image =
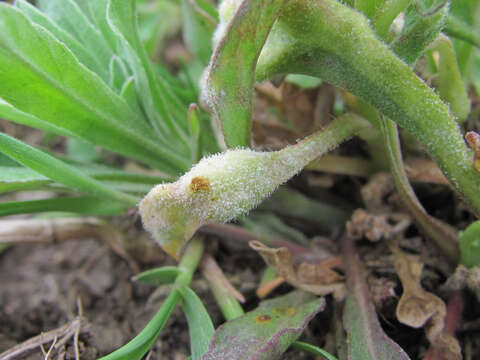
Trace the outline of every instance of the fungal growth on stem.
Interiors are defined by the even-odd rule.
[[[354,114],[346,114],[335,120],[323,130],[316,133],[296,144],[274,152],[258,152],[247,149],[230,150],[203,159],[174,183],[160,184],[153,188],[140,203],[140,211],[145,228],[150,231],[157,242],[172,256],[177,258],[184,246],[200,226],[210,223],[223,223],[249,211],[257,205],[280,185],[292,177],[311,161],[332,149],[369,125],[366,121]]]

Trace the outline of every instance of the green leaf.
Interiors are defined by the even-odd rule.
[[[468,228],[460,233],[460,243],[461,263],[468,267],[472,267],[476,266],[480,267],[480,221],[475,221],[467,227]]]
[[[39,0],[39,7],[44,13],[78,41],[82,43],[106,70],[113,54],[112,50],[107,42],[102,35],[91,22],[74,0]]]
[[[0,166],[0,193],[4,192],[31,189],[50,184],[52,182],[48,178],[28,168],[23,167],[19,166]]]
[[[83,141],[78,139],[68,139],[66,146],[66,151],[69,157],[74,160],[82,162],[94,162],[100,159],[100,155],[92,144]]]
[[[96,216],[107,216],[120,215],[124,214],[127,207],[125,203],[110,201],[106,201],[97,197],[65,197],[63,198],[56,198],[48,199],[0,203],[0,216],[7,216],[11,215],[32,213],[53,212],[68,212]]]
[[[83,138],[87,141],[100,145],[106,148],[173,173],[178,173],[178,168],[187,167],[188,161],[178,155],[167,152],[160,145],[143,118],[132,112],[128,105],[118,96],[95,74],[79,63],[70,51],[43,28],[36,24],[32,24],[18,9],[4,3],[0,5],[0,71],[2,82],[0,89],[0,97],[20,111],[31,115]]]
[[[202,86],[202,96],[213,112],[215,119],[222,128],[225,144],[230,148],[250,146],[250,140],[253,92],[253,86],[255,82],[255,67],[260,53],[270,31],[286,0],[243,0],[230,22],[216,48],[206,74],[205,82]],[[228,19],[221,19],[225,24]]]
[[[131,280],[136,281],[146,285],[153,285],[157,286],[161,285],[170,284],[174,282],[180,271],[177,266],[164,266],[148,270],[136,275]]]
[[[326,351],[318,347],[304,342],[297,341],[293,343],[293,347],[297,348],[298,349],[306,351],[316,355],[319,355],[328,360],[338,360],[337,358]]]
[[[387,0],[354,0],[354,4],[355,8],[364,13],[367,17],[371,19],[374,18],[377,13],[378,10],[383,6],[386,1]]]
[[[86,175],[98,180],[102,180],[104,185],[111,186],[118,190],[137,193],[143,195],[149,191],[153,185],[164,182],[172,179],[167,177],[147,175],[128,172],[95,164],[81,165],[66,159],[66,162],[70,161],[71,165]],[[46,177],[31,169],[20,166],[4,166],[0,165],[0,193],[9,191],[30,190],[48,187],[48,190],[65,192],[67,189],[56,183]]]
[[[71,165],[83,173],[93,178],[118,187],[125,187],[137,185],[142,186],[147,191],[154,185],[171,179],[167,177],[156,176],[127,172],[117,169],[95,164],[81,165],[70,161]],[[58,185],[46,177],[31,169],[19,166],[4,166],[0,165],[0,193],[4,192],[40,188],[50,185]],[[50,188],[53,190],[66,191],[61,187],[59,188]]]
[[[152,124],[155,128],[159,136],[168,144],[169,142],[177,145],[176,151],[181,152],[188,149],[186,131],[186,110],[173,93],[166,82],[159,76],[153,72],[152,68],[145,50],[139,38],[136,21],[135,4],[135,0],[109,0],[107,11],[107,15],[109,23],[113,30],[122,40],[122,46],[123,56],[133,70],[137,87],[137,91],[142,94],[141,100],[144,108]],[[183,143],[178,140],[183,139]]]
[[[137,198],[111,189],[100,182],[91,178],[73,167],[47,154],[5,134],[0,133],[0,151],[4,153],[16,161],[53,180],[72,188],[88,194],[104,198],[127,203],[133,205],[137,203]]]
[[[100,360],[138,360],[142,358],[153,344],[157,338],[181,297],[179,288],[189,285],[193,276],[194,271],[203,254],[204,244],[200,238],[196,238],[186,249],[179,266],[183,270],[178,276],[175,281],[175,286],[153,318],[137,336],[128,343],[107,356],[101,358]]]
[[[414,64],[418,58],[429,44],[438,36],[445,24],[448,12],[448,6],[444,6],[429,14],[430,9],[425,9],[425,14],[420,14],[417,2],[409,7],[405,15],[405,24],[402,30],[395,40],[391,43],[391,47],[394,53],[402,59],[408,64]],[[434,7],[438,5],[438,1],[434,2]]]
[[[310,321],[317,313],[323,310],[325,303],[324,298],[316,298],[312,295],[304,292],[296,291],[286,295],[270,300],[262,302],[258,308],[244,315],[227,322],[218,328],[213,337],[207,352],[202,356],[201,360],[218,360],[222,359],[237,360],[249,359],[266,360],[278,359],[283,352],[299,337]]]
[[[57,126],[53,124],[42,120],[32,115],[19,110],[1,98],[0,99],[0,117],[4,118],[16,123],[33,127],[40,129],[60,135],[67,136],[76,136],[71,132],[63,128]]]
[[[69,33],[64,30],[42,12],[24,0],[19,0],[15,2],[15,6],[19,8],[22,12],[25,15],[33,22],[43,27],[52,33],[56,38],[67,46],[71,50],[81,63],[87,67],[93,72],[97,73],[103,80],[108,80],[108,74],[106,64],[96,57],[97,52],[93,53],[86,48],[83,43],[75,38]]]
[[[112,88],[118,91],[120,91],[123,85],[127,79],[129,74],[126,66],[122,60],[117,56],[113,56],[110,61],[109,68],[109,83]]]
[[[285,81],[296,85],[304,89],[306,89],[315,88],[321,84],[322,84],[322,80],[316,77],[308,76],[309,75],[294,74],[290,74],[286,76]]]
[[[188,325],[189,329],[192,360],[199,360],[200,358],[208,349],[210,341],[215,331],[212,321],[208,313],[200,299],[190,287],[184,287],[179,290],[183,297],[182,308],[187,318]]]
[[[209,13],[205,11],[198,5],[196,0],[182,0],[183,18],[183,35],[185,43],[190,51],[206,66],[209,62],[212,51],[211,41],[217,22]]]
[[[348,355],[348,360],[409,360],[408,355],[394,342],[385,334],[379,322],[368,288],[365,277],[365,271],[354,249],[353,240],[348,239],[344,241],[344,248],[343,252],[345,261],[348,292],[344,308],[343,319],[343,323],[347,333]]]
[[[437,89],[441,98],[449,105],[452,112],[456,117],[458,122],[462,123],[466,120],[470,112],[471,106],[470,99],[461,76],[457,61],[455,52],[452,43],[448,37],[440,35],[432,45],[432,50],[439,52],[439,63],[438,84]]]
[[[448,35],[455,38],[460,39],[473,45],[480,48],[480,34],[475,30],[473,26],[462,21],[452,14],[448,14],[446,25],[444,31]]]

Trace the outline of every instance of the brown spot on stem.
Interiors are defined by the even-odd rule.
[[[210,189],[210,182],[208,178],[200,176],[199,176],[192,178],[191,182],[189,186],[192,192],[197,193],[195,192],[204,191],[209,191]]]
[[[254,317],[255,322],[261,324],[269,322],[273,319],[272,318],[270,315],[266,314],[261,314],[263,315],[258,315]]]

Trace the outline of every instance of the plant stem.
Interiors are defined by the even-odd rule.
[[[459,258],[458,239],[454,231],[445,224],[430,216],[427,213],[417,198],[411,186],[405,171],[402,157],[398,132],[396,125],[393,121],[384,116],[381,125],[381,129],[384,135],[387,153],[390,160],[391,170],[399,196],[413,217],[414,221],[418,224],[420,229],[430,238],[431,238],[453,264],[457,263]]]
[[[187,247],[178,267],[181,272],[177,277],[174,283],[172,290],[152,319],[138,335],[128,343],[119,349],[100,359],[102,360],[125,359],[137,359],[139,354],[145,354],[153,344],[181,298],[181,294],[179,289],[190,284],[195,270],[203,254],[204,248],[204,243],[202,238],[198,237],[194,237]]]
[[[372,161],[359,157],[350,157],[327,154],[313,161],[305,167],[305,170],[320,171],[336,174],[364,177],[368,177],[374,173],[376,169]]]

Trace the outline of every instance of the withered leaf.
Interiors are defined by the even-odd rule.
[[[432,346],[443,353],[446,360],[457,360],[462,359],[460,347],[457,340],[445,331],[444,319],[446,314],[446,306],[442,299],[431,293],[423,289],[420,283],[423,265],[416,256],[408,255],[401,251],[396,243],[389,244],[394,257],[394,265],[403,287],[403,293],[398,303],[396,310],[397,319],[404,324],[416,328],[425,327],[425,331],[427,338]]]
[[[343,299],[345,294],[345,286],[343,282],[343,276],[331,269],[333,266],[338,265],[336,260],[333,264],[327,260],[326,262],[314,263],[300,262],[298,265],[294,263],[293,257],[290,251],[285,247],[277,248],[271,248],[258,241],[250,241],[249,245],[262,256],[265,262],[274,269],[277,275],[285,279],[285,281],[298,288],[312,293],[318,295],[326,295],[332,293],[336,299]]]

